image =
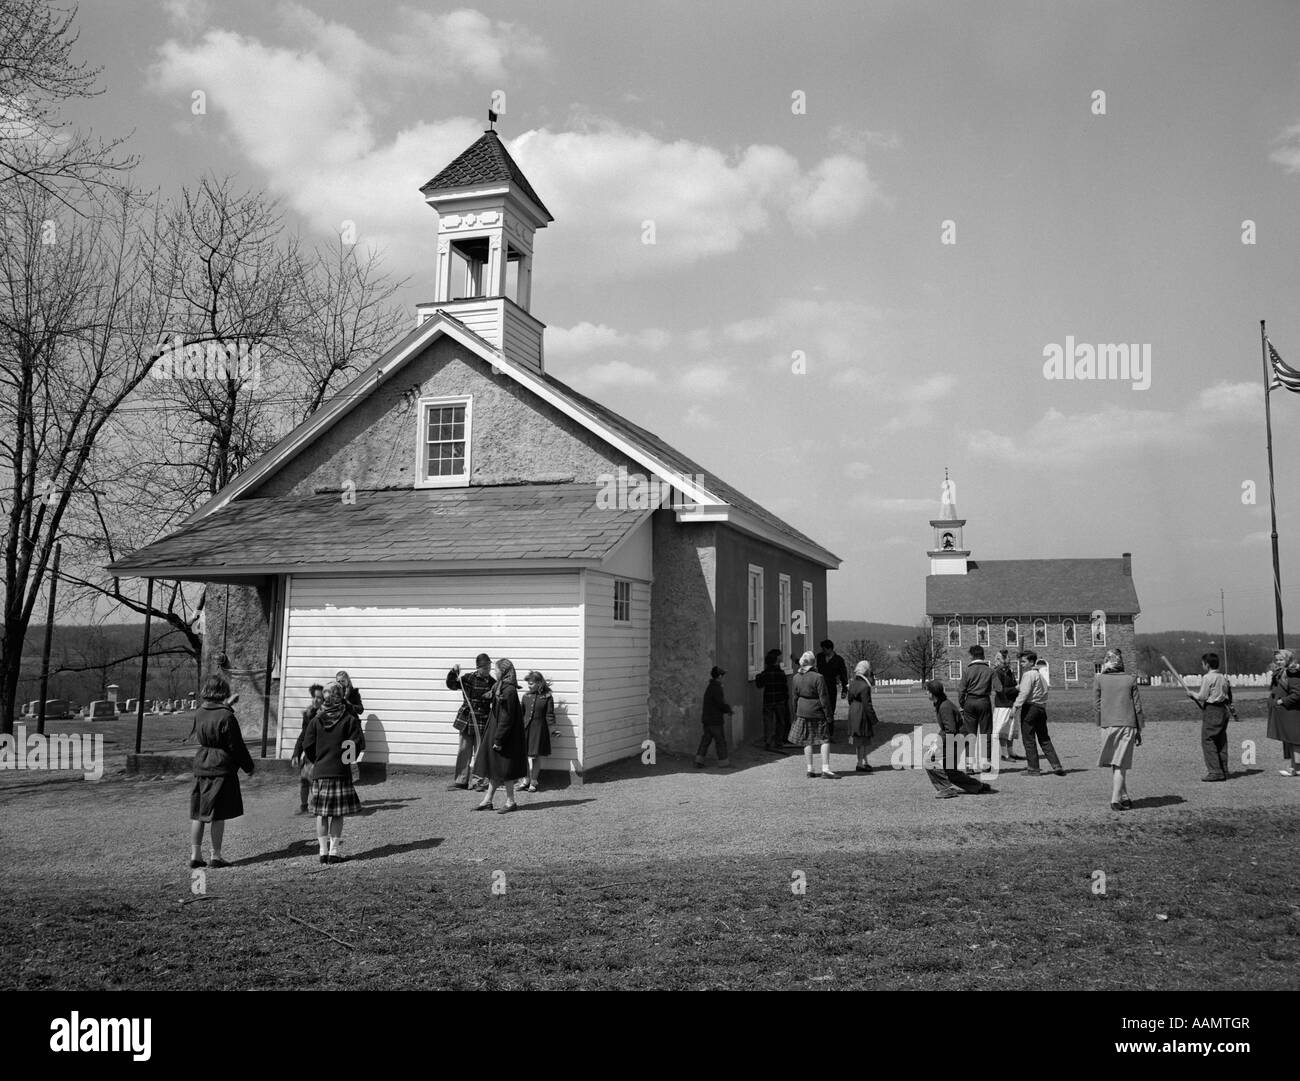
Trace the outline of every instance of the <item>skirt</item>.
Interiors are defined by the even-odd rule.
[[[805,718],[797,716],[791,726],[788,738],[789,743],[805,746],[816,746],[831,742],[832,732],[832,724],[823,718]]]
[[[1114,726],[1106,729],[1106,736],[1099,756],[1098,767],[1110,766],[1125,769],[1131,768],[1137,728],[1129,726]]]
[[[190,820],[206,822],[223,821],[243,816],[242,798],[238,776],[233,774],[223,776],[195,778],[191,796]]]
[[[334,817],[358,814],[361,810],[361,802],[349,777],[316,778],[312,782],[308,802],[308,810],[310,814],[321,817]]]
[[[530,757],[539,757],[551,755],[550,734],[545,722],[537,720],[526,728],[526,754]]]
[[[1012,707],[993,707],[993,737],[999,740],[1014,740],[1017,735],[1017,723]]]

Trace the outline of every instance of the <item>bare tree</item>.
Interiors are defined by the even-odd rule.
[[[5,520],[3,583],[3,637],[0,641],[0,723],[11,732],[23,645],[56,541],[62,537],[66,522],[77,512],[95,444],[112,416],[146,376],[159,323],[157,261],[150,226],[141,220],[140,200],[126,191],[96,207],[94,214],[57,213],[63,205],[39,185],[20,182],[8,188],[9,216],[0,258],[0,510]]]
[[[946,659],[946,646],[933,635],[931,628],[922,624],[916,636],[904,644],[899,655],[899,662],[903,668],[916,675],[923,682],[933,679],[935,671]]]
[[[19,180],[35,185],[70,209],[78,209],[78,202],[64,193],[68,184],[86,188],[114,186],[117,176],[135,165],[135,158],[121,155],[122,139],[105,142],[89,134],[70,130],[60,117],[60,106],[67,100],[98,95],[97,80],[100,72],[72,59],[78,36],[74,26],[78,9],[54,7],[45,0],[0,0],[0,187]]]
[[[138,388],[132,403],[120,411],[96,459],[86,529],[80,536],[83,568],[60,575],[85,594],[98,595],[160,622],[187,641],[196,667],[201,662],[202,640],[198,618],[204,594],[201,584],[171,581],[155,591],[151,607],[141,583],[108,578],[98,568],[173,531],[357,371],[380,355],[398,332],[404,316],[391,299],[399,286],[382,271],[377,256],[358,257],[354,248],[342,244],[304,254],[296,238],[286,233],[278,206],[258,194],[238,192],[230,179],[204,178],[194,189],[184,191],[165,216],[160,248],[169,268],[164,280],[168,318],[163,337],[167,363]]]
[[[850,671],[859,661],[866,660],[871,664],[873,676],[878,679],[886,677],[894,661],[884,647],[874,640],[852,639],[845,648],[844,652]]]

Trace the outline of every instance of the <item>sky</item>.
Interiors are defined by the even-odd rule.
[[[470,7],[322,0],[90,0],[80,6],[80,56],[101,70],[103,94],[66,112],[101,135],[129,134],[140,182],[166,196],[212,172],[279,199],[303,237],[328,241],[347,220],[407,285],[403,304],[432,299],[437,220],[417,189],[479,136],[494,92],[505,94],[498,131],[556,220],[536,237],[532,313],[545,322],[547,369],[657,433],[844,559],[829,579],[829,617],[907,623],[922,619],[931,530],[948,468],[973,558],[1115,557],[1131,551],[1144,631],[1218,628],[1222,588],[1230,634],[1273,629],[1260,319],[1281,356],[1300,368],[1300,6],[1290,0],[1239,5],[1187,2],[937,2],[483,3]],[[1282,579],[1291,627],[1300,623],[1300,394],[1272,393]],[[1150,364],[1124,378],[1053,379],[1044,364],[1071,339],[1076,349],[1129,342]]]

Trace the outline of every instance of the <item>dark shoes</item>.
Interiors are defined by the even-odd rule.
[[[490,811],[494,809],[492,803],[481,803],[470,809],[473,811]]]
[[[1223,781],[1227,779],[1224,775],[1215,773],[1208,773],[1203,777],[1201,778],[1202,782],[1216,782]]]
[[[1066,776],[1066,770],[1058,765],[1053,771],[1056,776]]]
[[[201,859],[190,859],[190,868],[194,869],[206,867],[207,863]]]
[[[327,864],[330,862],[330,858],[327,854],[323,854],[319,856],[319,862],[322,864]]]
[[[224,868],[230,866],[229,862],[223,859],[215,858],[211,860],[209,865],[214,868]]]
[[[957,798],[961,793],[954,789],[948,791],[937,793],[935,798],[940,799]]]
[[[869,773],[873,772],[872,767],[868,764],[860,764],[855,766],[855,772]]]
[[[497,811],[498,814],[505,814],[514,812],[519,809],[517,803],[507,803],[504,807]]]
[[[447,791],[464,790],[469,790],[469,784],[467,783],[453,783],[447,787]]]

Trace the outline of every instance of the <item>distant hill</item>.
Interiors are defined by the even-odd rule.
[[[837,644],[837,648],[853,640],[861,639],[875,641],[892,654],[897,654],[905,642],[915,637],[919,632],[917,625],[902,625],[864,621],[846,621],[830,620],[828,624],[828,636]]]

